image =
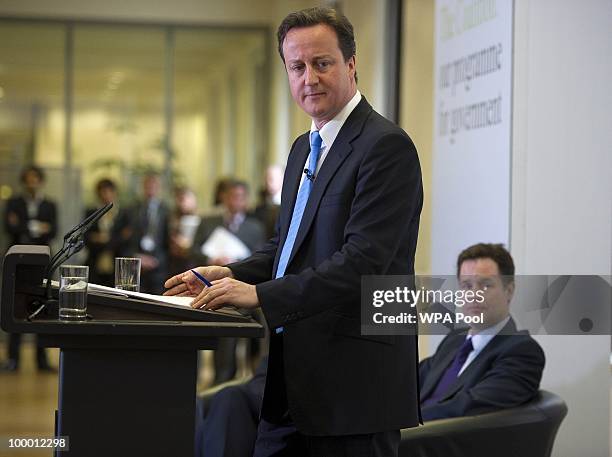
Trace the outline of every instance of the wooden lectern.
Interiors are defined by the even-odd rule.
[[[48,247],[18,245],[10,248],[4,259],[0,313],[0,324],[3,330],[12,333],[36,333],[44,346],[60,348],[58,409],[56,413],[56,437],[68,437],[69,450],[55,452],[57,456],[95,457],[99,456],[114,457],[161,456],[194,457],[195,405],[197,365],[197,350],[214,348],[219,337],[263,337],[264,328],[252,319],[238,314],[193,310],[179,306],[160,304],[89,291],[87,307],[88,321],[68,322],[58,321],[57,311],[27,319],[44,298],[43,275],[50,258]],[[59,291],[55,288],[52,292],[56,298]]]

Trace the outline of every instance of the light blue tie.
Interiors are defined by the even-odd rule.
[[[299,189],[294,207],[291,221],[286,239],[282,249],[275,278],[279,278],[284,276],[288,263],[297,235],[304,211],[306,205],[313,186],[314,177],[321,147],[322,139],[318,131],[313,131],[310,135],[310,157],[307,175],[304,179]],[[275,333],[282,333],[283,327],[278,327]]]

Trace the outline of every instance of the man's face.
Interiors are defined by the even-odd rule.
[[[106,205],[107,204],[115,201],[116,199],[116,192],[112,187],[104,186],[99,189],[98,195],[100,200],[102,204]]]
[[[194,193],[190,191],[183,191],[175,195],[175,199],[176,205],[180,213],[185,215],[190,214],[194,214],[197,210],[197,201],[196,197]]]
[[[42,183],[40,178],[38,174],[34,171],[29,171],[25,173],[23,182],[25,188],[27,192],[33,195],[41,188]]]
[[[248,197],[247,192],[245,188],[241,186],[234,186],[226,191],[223,195],[223,200],[227,209],[230,214],[235,214],[241,212],[245,212],[247,208],[248,201]]]
[[[159,194],[161,187],[160,179],[156,176],[148,176],[144,179],[143,186],[143,191],[145,198],[149,199],[155,197]]]
[[[473,330],[478,331],[496,324],[509,315],[509,306],[514,290],[514,283],[504,284],[500,275],[498,266],[495,261],[489,258],[480,258],[465,261],[461,264],[459,276],[460,287],[465,290],[483,291],[484,300],[480,303],[474,302],[465,304],[462,311],[467,315],[479,315],[484,312],[484,324],[476,324],[472,326]]]
[[[354,95],[356,90],[355,75],[355,60],[352,56],[346,63],[339,47],[337,36],[333,28],[327,25],[321,24],[309,27],[293,28],[287,34],[283,43],[283,54],[292,96],[297,103],[315,122],[317,128],[321,128],[324,124],[335,117]]]
[[[283,182],[283,172],[281,168],[277,166],[270,166],[266,171],[266,188],[267,192],[271,195],[275,194],[281,190]]]

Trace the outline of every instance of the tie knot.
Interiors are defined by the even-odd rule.
[[[310,142],[311,148],[315,148],[319,149],[320,148],[322,143],[322,139],[318,130],[317,132],[316,130],[311,132],[310,137]]]
[[[467,356],[473,349],[473,347],[472,338],[466,338],[459,350],[458,353],[462,356]]]

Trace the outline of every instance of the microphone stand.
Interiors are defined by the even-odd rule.
[[[112,202],[97,210],[79,224],[78,224],[65,235],[62,249],[52,257],[46,269],[46,280],[45,299],[42,303],[37,302],[36,306],[38,306],[34,312],[27,317],[28,321],[34,318],[47,308],[53,310],[58,309],[59,301],[52,298],[51,278],[59,266],[75,254],[82,250],[85,245],[84,237],[87,231],[105,214],[114,206]]]
[[[52,257],[50,261],[45,270],[45,276],[47,276],[49,269],[56,261],[68,248],[69,240],[73,234],[86,225],[92,226],[92,221],[97,221],[101,216],[107,212],[113,207],[113,203],[111,202],[106,205],[98,209],[82,221],[72,228],[69,232],[64,235],[62,248]]]

